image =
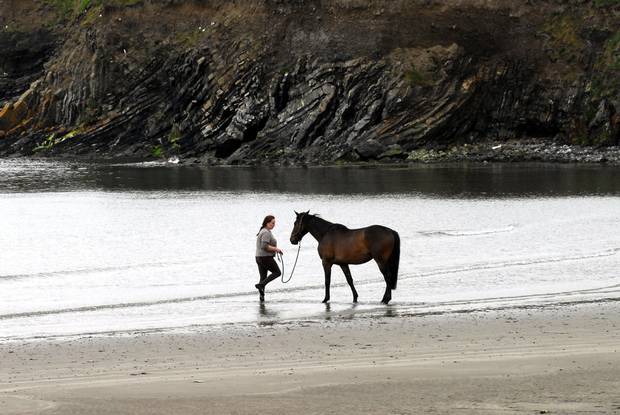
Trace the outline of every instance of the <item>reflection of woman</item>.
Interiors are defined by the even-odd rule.
[[[256,261],[259,270],[260,282],[254,286],[258,289],[260,296],[260,301],[264,301],[264,289],[267,284],[280,276],[281,272],[274,258],[276,253],[283,254],[282,250],[277,247],[277,242],[271,232],[275,225],[275,216],[269,215],[264,218],[260,231],[257,235],[256,246]],[[267,276],[268,271],[272,273]]]

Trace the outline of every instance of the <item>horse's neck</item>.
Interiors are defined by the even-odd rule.
[[[309,233],[318,241],[320,241],[333,223],[330,222],[316,216],[313,216],[311,221],[307,225]]]

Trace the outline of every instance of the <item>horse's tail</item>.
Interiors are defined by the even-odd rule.
[[[393,235],[394,239],[394,246],[391,254],[389,258],[387,263],[389,279],[388,283],[392,290],[396,289],[397,285],[398,271],[399,267],[400,251],[400,239],[399,235],[396,231],[392,230]]]

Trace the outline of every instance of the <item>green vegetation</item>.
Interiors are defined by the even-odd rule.
[[[607,131],[603,131],[591,138],[592,145],[598,146],[603,145],[603,146],[613,144],[613,140],[611,135]]]
[[[614,97],[620,92],[620,85],[617,80],[620,72],[620,31],[618,31],[606,41],[601,54],[595,65],[595,69],[590,86],[591,96],[597,100]]]
[[[80,132],[77,128],[64,135],[57,137],[56,133],[53,133],[46,138],[43,142],[33,149],[33,152],[36,152],[44,150],[48,150],[57,145],[63,142],[76,136]]]
[[[611,137],[608,132],[603,131],[595,135],[589,135],[586,133],[582,133],[573,135],[570,139],[570,143],[573,145],[586,146],[594,146],[607,145],[611,144]]]
[[[433,84],[432,80],[427,76],[421,72],[412,64],[409,70],[405,72],[405,79],[413,86],[428,86]]]
[[[105,6],[118,7],[122,7],[131,6],[142,2],[144,0],[44,0],[49,4],[55,8],[58,14],[61,19],[66,19],[71,17],[80,15],[89,10],[98,9]]]
[[[620,70],[620,30],[618,32],[606,41],[603,56],[603,63],[607,65],[611,69],[616,70]]]
[[[151,154],[153,157],[160,158],[164,157],[164,151],[161,145],[155,145],[151,150]]]
[[[200,30],[195,29],[188,31],[182,32],[178,32],[175,37],[175,43],[176,43],[189,48],[193,47],[199,44],[200,40],[204,37],[204,33]]]
[[[594,3],[595,6],[601,8],[616,6],[620,5],[620,0],[595,0]]]
[[[173,123],[170,133],[168,137],[168,141],[172,148],[172,149],[176,150],[180,148],[180,146],[177,142],[182,138],[181,133],[177,125]]]
[[[581,51],[585,44],[578,34],[579,29],[578,22],[572,18],[567,16],[564,16],[554,20],[545,26],[544,31],[548,33],[551,37],[552,42],[555,47],[559,49],[560,55],[565,55],[572,52]]]
[[[33,149],[33,152],[50,149],[55,143],[55,133],[47,137],[43,142]]]
[[[582,29],[583,21],[570,16],[560,16],[551,21],[543,27],[543,32],[548,35],[548,41],[545,49],[551,61],[563,64],[558,70],[565,79],[574,80],[578,79],[584,69],[581,65],[583,55],[586,48],[586,44],[579,34]]]
[[[48,3],[53,6],[61,17],[65,18],[71,15],[74,9],[74,5],[75,1],[73,0],[47,0],[47,4]]]
[[[107,6],[111,6],[122,7],[131,6],[142,2],[144,0],[94,0],[96,3]]]
[[[159,158],[163,158],[169,156],[171,152],[170,150],[178,150],[181,146],[177,143],[182,137],[181,133],[177,125],[173,123],[173,125],[167,139],[167,144],[165,141],[160,144],[154,145],[151,149],[150,153],[152,157]]]

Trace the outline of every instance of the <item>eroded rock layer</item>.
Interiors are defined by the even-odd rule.
[[[89,2],[16,0],[0,0],[2,10],[0,40],[0,154],[139,158],[179,156],[214,163],[233,164],[263,162],[320,163],[366,160],[405,160],[420,149],[444,150],[456,144],[537,139],[557,144],[611,146],[620,144],[620,2],[612,0],[581,1],[383,0],[227,0],[181,1],[93,0]]]

